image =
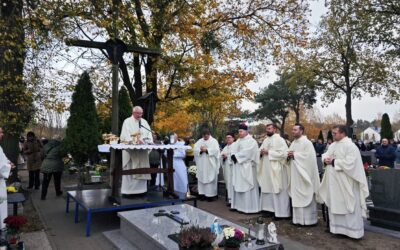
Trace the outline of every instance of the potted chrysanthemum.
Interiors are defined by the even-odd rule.
[[[24,216],[20,216],[16,215],[17,216],[9,216],[3,220],[6,225],[7,229],[7,238],[9,249],[17,249],[21,248],[19,246],[24,244],[20,241],[20,235],[19,237],[20,230],[27,222],[26,218]]]
[[[228,227],[223,229],[224,238],[225,240],[225,244],[224,249],[227,250],[238,250],[240,247],[240,245],[243,241],[245,236],[244,232],[239,229],[232,227]]]

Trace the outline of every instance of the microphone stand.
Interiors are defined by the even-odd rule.
[[[141,118],[139,121],[139,131],[140,133],[140,129],[143,128],[152,134],[154,132],[152,131],[141,124]],[[149,139],[151,138],[147,138],[148,137],[144,138],[143,139],[146,145],[147,144],[149,143],[145,142]],[[146,141],[145,140],[146,138]]]

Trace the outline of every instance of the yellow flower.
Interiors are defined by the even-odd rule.
[[[12,193],[13,193],[17,192],[16,188],[13,186],[8,186],[7,188],[7,192]]]

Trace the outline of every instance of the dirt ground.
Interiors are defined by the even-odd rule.
[[[27,190],[21,189],[21,191],[24,195],[26,199],[26,200],[23,205],[23,213],[22,215],[26,217],[27,221],[27,225],[26,223],[21,229],[22,232],[25,233],[39,231],[43,230],[45,228],[36,210],[33,205],[31,198],[31,192],[40,192],[40,190]],[[23,186],[27,185],[26,184],[25,172],[21,171],[19,173]]]
[[[272,221],[275,223],[278,230],[278,237],[281,235],[290,238],[291,240],[298,241],[305,245],[311,246],[318,249],[336,250],[339,249],[353,250],[357,249],[369,250],[382,249],[389,250],[400,249],[400,239],[371,232],[365,231],[364,237],[360,240],[356,240],[340,235],[335,235],[324,231],[327,229],[325,222],[320,217],[317,226],[309,227],[302,227],[291,224],[291,220],[280,220],[276,221],[271,218],[264,218],[265,223],[269,223]],[[251,221],[255,221],[257,217],[251,219]],[[248,221],[243,220],[242,223],[248,223]]]

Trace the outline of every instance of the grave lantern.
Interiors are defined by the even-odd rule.
[[[259,245],[263,245],[265,244],[264,233],[264,229],[265,225],[263,221],[263,218],[261,216],[257,218],[256,225],[256,232],[257,237],[256,244]]]

